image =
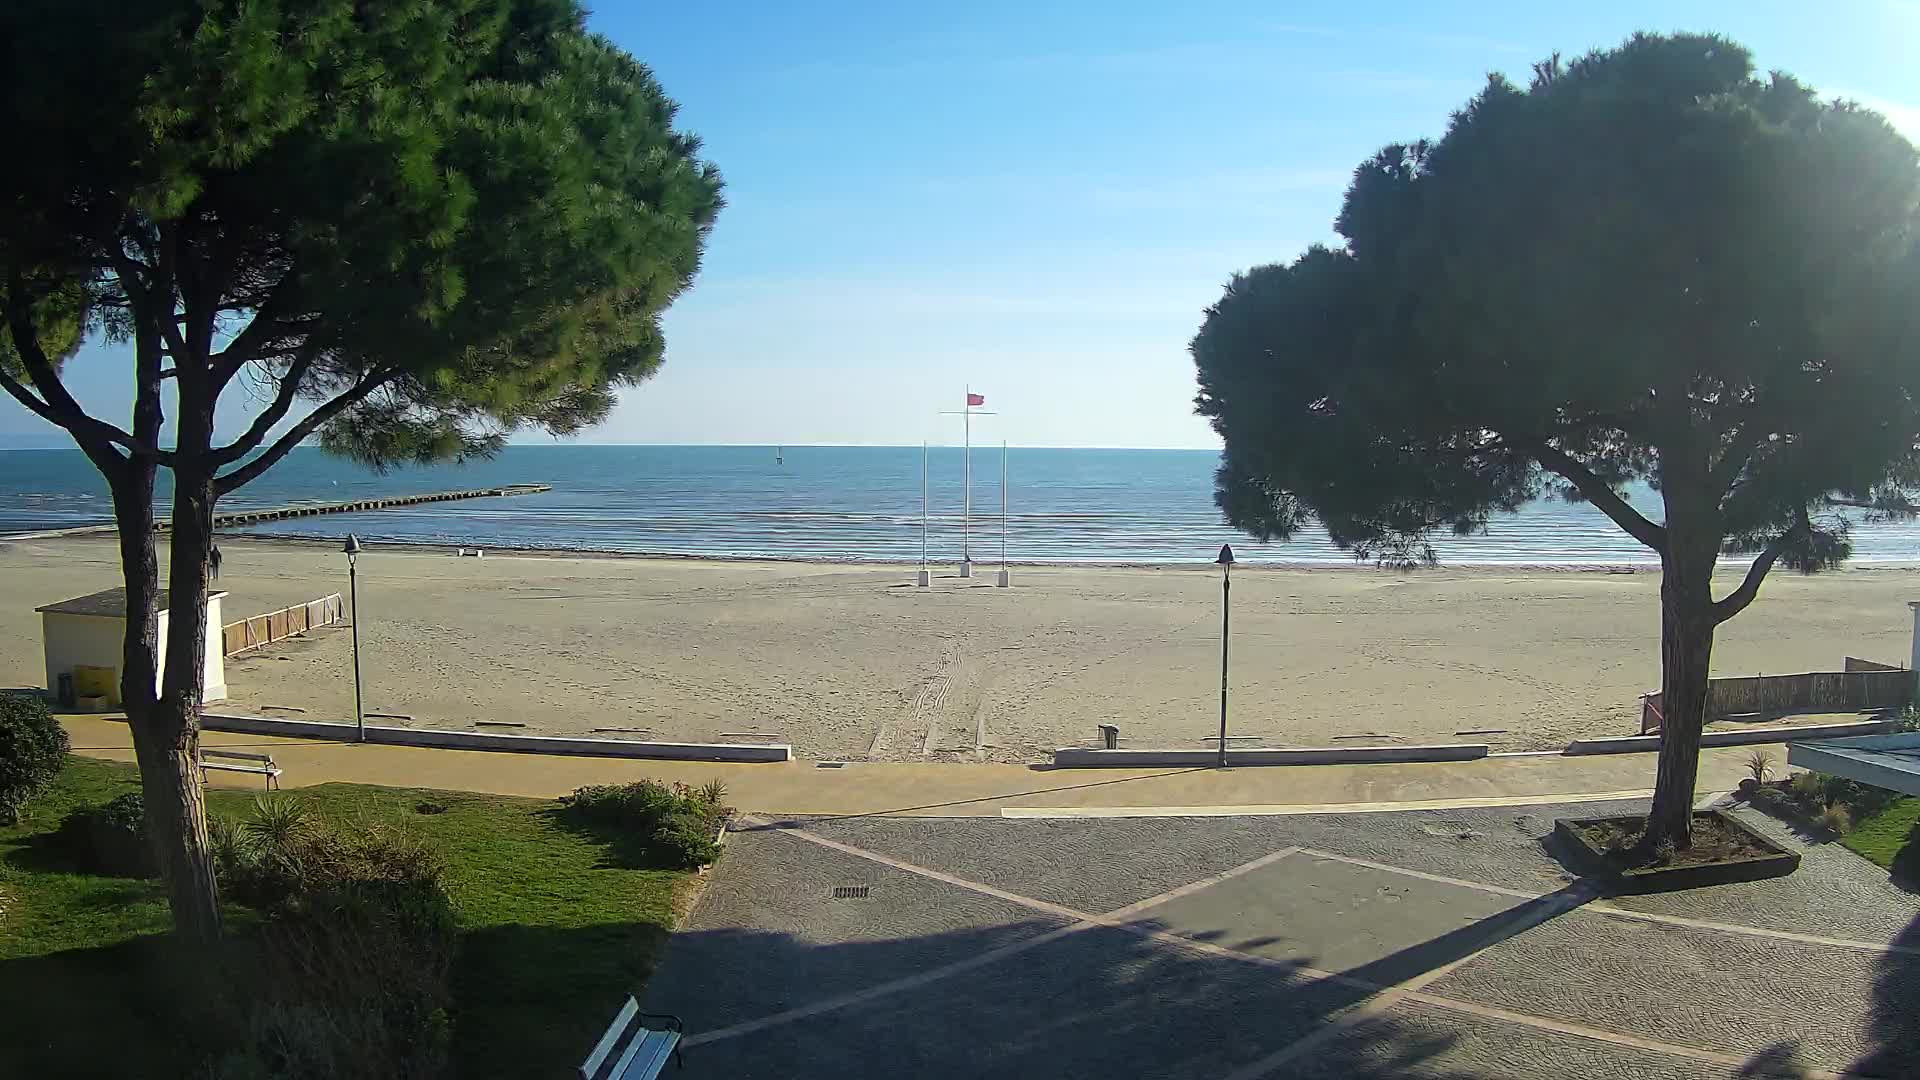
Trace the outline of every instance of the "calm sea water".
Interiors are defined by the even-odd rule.
[[[397,471],[382,476],[305,447],[221,505],[223,511],[519,483],[551,483],[551,493],[290,520],[248,531],[281,536],[336,537],[355,531],[368,540],[689,555],[913,561],[921,554],[921,450],[916,447],[787,447],[778,463],[774,447],[512,446],[493,461]],[[1316,535],[1264,546],[1225,527],[1212,501],[1213,451],[1015,449],[1008,454],[1006,554],[1014,562],[1122,561],[1159,563],[1212,560],[1222,542],[1232,542],[1243,559],[1344,564],[1351,558]],[[1495,521],[1485,535],[1437,542],[1443,563],[1583,565],[1653,562],[1646,552],[1590,507],[1546,500]],[[78,450],[0,451],[0,533],[104,522],[110,515],[104,485]],[[930,454],[929,558],[951,563],[969,546],[976,561],[992,563],[1001,556],[999,448],[975,448],[971,537],[962,528],[964,454],[958,448],[936,448]],[[1920,524],[1862,525],[1854,535],[1857,561],[1920,561]],[[1634,501],[1658,511],[1657,500],[1642,490]]]

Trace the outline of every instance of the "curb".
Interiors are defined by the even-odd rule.
[[[390,727],[369,725],[364,728],[367,743],[452,749],[651,759],[761,763],[790,761],[792,756],[789,744],[757,744],[753,745],[635,741],[546,736],[528,736]],[[201,713],[201,726],[212,731],[333,740],[351,743],[356,741],[356,728],[352,724],[303,720],[288,720],[232,714]]]
[[[1703,747],[1792,742],[1802,740],[1891,733],[1894,727],[1893,721],[1882,720],[1792,727],[1781,727],[1705,733],[1700,741]],[[1657,735],[1610,737],[1575,740],[1567,745],[1565,752],[1568,756],[1658,751],[1661,736]]]
[[[1488,757],[1490,746],[1483,744],[1447,744],[1428,746],[1387,746],[1331,748],[1230,748],[1225,759],[1228,766],[1266,766],[1461,761]],[[1052,753],[1055,767],[1119,767],[1208,766],[1219,764],[1219,752],[1211,749],[1116,749],[1058,748]]]

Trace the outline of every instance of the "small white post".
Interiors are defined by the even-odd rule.
[[[1920,601],[1911,601],[1907,604],[1913,613],[1914,627],[1911,643],[1911,651],[1909,669],[1914,670],[1920,670]]]
[[[1000,482],[1001,500],[1001,533],[1000,568],[997,581],[997,587],[1005,588],[1010,587],[1010,574],[1006,562],[1007,518],[1008,495],[1007,490],[1008,471],[1007,464],[1007,444],[1003,439],[1002,456],[1002,466]]]
[[[929,485],[928,444],[923,440],[923,493],[922,538],[919,567],[916,577],[916,587],[930,587],[930,573],[927,567],[928,543]]]

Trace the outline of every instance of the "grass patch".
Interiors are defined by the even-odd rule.
[[[1914,841],[1916,831],[1920,831],[1920,797],[1909,797],[1900,800],[1876,814],[1863,818],[1857,822],[1853,831],[1842,839],[1842,843],[1852,851],[1882,867],[1892,869],[1903,848]]]
[[[459,1077],[557,1077],[584,1056],[625,994],[645,983],[693,876],[681,871],[631,868],[610,856],[606,843],[566,826],[550,801],[355,785],[324,785],[291,793],[315,817],[399,824],[422,838],[446,860],[461,936],[454,975],[453,1063]],[[68,812],[139,788],[132,766],[72,757],[53,788],[32,803],[20,824],[0,829],[0,1010],[12,1031],[31,1035],[0,1039],[0,1076],[119,1075],[135,1064],[143,1075],[203,1075],[208,1023],[180,1011],[194,997],[180,989],[164,894],[158,882],[74,872],[48,857],[46,839]],[[252,793],[210,788],[209,813],[239,819],[252,809]],[[229,906],[235,936],[245,938],[254,919],[248,911]]]

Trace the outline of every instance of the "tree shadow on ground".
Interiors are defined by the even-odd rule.
[[[1227,930],[1186,930],[1199,948],[1145,937],[1172,928],[1147,919],[1123,929],[1033,920],[914,936],[885,937],[885,914],[844,925],[826,918],[848,940],[808,941],[780,931],[722,928],[676,934],[644,1004],[687,1020],[691,1068],[740,1078],[829,1075],[855,1080],[877,1077],[1175,1077],[1428,1078],[1665,1075],[1686,1069],[1687,1061],[1658,1051],[1531,1026],[1420,998],[1380,997],[1381,990],[1439,974],[1485,950],[1576,910],[1598,894],[1587,882],[1576,882],[1559,891],[1324,978],[1309,970],[1310,959],[1289,960],[1205,950],[1235,936]],[[1915,1031],[1920,1022],[1920,955],[1886,955],[1875,988],[1873,1038],[1878,1048],[1853,1067],[1869,1076],[1915,1076]],[[1798,1039],[1764,1046],[1737,1069],[1743,1077],[1805,1077]],[[1920,946],[1920,920],[1899,943]]]
[[[653,844],[639,831],[589,819],[578,811],[566,805],[556,805],[536,811],[539,816],[561,829],[591,841],[602,847],[602,857],[595,865],[596,869],[681,870],[687,869],[668,853]]]
[[[667,932],[653,923],[607,923],[568,928],[511,924],[463,932],[453,972],[454,1006],[452,1056],[455,1076],[466,1080],[578,1076],[577,1068],[629,993],[640,993]]]
[[[1893,942],[1909,952],[1884,954],[1877,960],[1873,993],[1873,1013],[1870,1032],[1876,1048],[1852,1066],[1850,1071],[1863,1076],[1910,1077],[1920,1074],[1920,917],[1916,917]]]
[[[205,1077],[205,1063],[239,1036],[229,1023],[234,1011],[221,975],[237,960],[222,961],[226,946],[210,952],[183,948],[169,935],[149,935],[109,946],[59,951],[36,956],[0,960],[0,1015],[6,1018],[0,1043],[0,1077]]]
[[[1119,928],[1092,927],[1061,933],[1061,923],[1035,919],[911,936],[817,944],[779,931],[728,929],[681,932],[669,945],[668,957],[646,996],[646,1009],[680,1015],[690,1032],[685,1052],[689,1073],[747,1080],[829,1075],[848,1080],[955,1080],[980,1076],[1073,1080],[1228,1076],[1314,1031],[1365,996],[1351,987],[1305,977],[1294,962],[1254,964],[1172,948]],[[1472,1076],[1435,1063],[1453,1044],[1452,1036],[1380,1017],[1344,1031],[1340,1067],[1324,1076],[1371,1080],[1418,1075],[1447,1080]],[[1285,1071],[1277,1062],[1275,1076],[1322,1076],[1320,1072]],[[605,1006],[608,1019],[619,1001],[610,997]]]

